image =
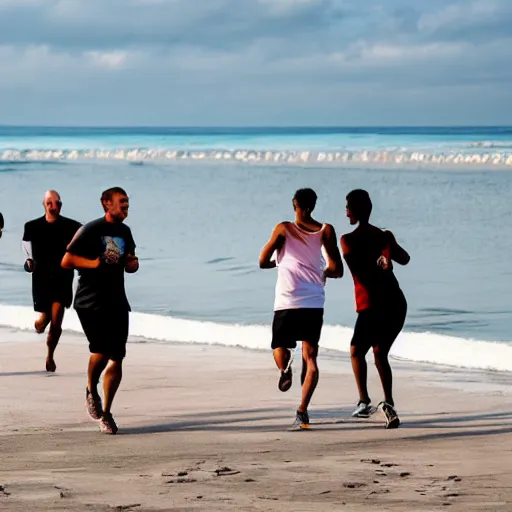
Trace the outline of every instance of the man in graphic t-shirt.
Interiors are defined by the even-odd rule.
[[[103,192],[101,202],[106,215],[83,226],[72,240],[62,261],[63,268],[75,268],[79,270],[79,283],[75,297],[74,306],[89,344],[91,354],[88,369],[88,383],[86,391],[86,409],[92,419],[100,421],[100,431],[114,435],[117,431],[117,426],[111,414],[111,406],[122,377],[122,362],[126,354],[126,346],[129,328],[129,316],[130,306],[126,296],[124,282],[124,272],[133,273],[139,269],[138,259],[135,255],[135,245],[130,228],[123,223],[128,214],[129,202],[126,192],[121,187],[114,187]],[[100,377],[105,370],[103,382],[103,405],[97,389]]]
[[[61,268],[61,261],[68,245],[81,225],[79,222],[61,215],[62,202],[59,193],[53,190],[48,190],[43,197],[44,216],[31,220],[25,224],[22,245],[25,257],[24,269],[32,275],[32,294],[34,310],[40,314],[33,325],[38,333],[43,333],[49,325],[47,343],[46,371],[55,372],[56,368],[54,354],[62,332],[62,325],[65,309],[70,307],[72,302],[72,285],[75,271]]]

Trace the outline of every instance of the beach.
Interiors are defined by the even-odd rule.
[[[349,418],[357,397],[348,357],[333,357],[325,350],[320,357],[321,379],[310,409],[311,427],[309,431],[290,430],[301,391],[297,377],[289,393],[278,392],[277,375],[270,352],[200,344],[130,343],[121,386],[112,411],[120,429],[116,436],[103,435],[85,413],[84,402],[88,348],[82,335],[65,333],[56,354],[57,373],[44,373],[44,338],[28,331],[3,330],[0,351],[0,510],[34,510],[131,510],[140,511],[167,510],[308,511],[413,510],[508,511],[512,509],[511,420],[511,374],[504,372],[479,372],[394,361],[396,403],[403,423],[398,430],[386,430],[381,412],[366,420]],[[370,391],[375,404],[380,398],[380,386],[374,366],[369,367]],[[300,356],[293,365],[297,376]]]

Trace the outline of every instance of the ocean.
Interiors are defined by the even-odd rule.
[[[370,128],[61,128],[0,126],[0,210],[5,218],[5,230],[0,242],[0,326],[13,329],[30,329],[33,322],[30,277],[24,270],[20,244],[25,222],[41,215],[44,190],[56,188],[63,198],[63,215],[86,222],[102,215],[99,199],[103,189],[119,184],[128,191],[131,203],[128,221],[135,239],[141,268],[136,275],[126,275],[126,286],[132,309],[131,333],[134,341],[193,342],[269,350],[276,270],[259,270],[258,255],[276,223],[293,218],[292,197],[297,188],[312,187],[319,197],[314,217],[334,225],[338,236],[352,230],[345,216],[345,196],[352,188],[368,189],[374,204],[372,223],[391,230],[411,255],[410,265],[395,270],[410,306],[406,326],[392,350],[393,358],[459,367],[512,371],[512,275],[510,259],[512,252],[512,127]],[[344,279],[328,281],[322,348],[347,353],[355,314],[352,277],[346,268]],[[81,329],[71,311],[63,325],[69,330]]]

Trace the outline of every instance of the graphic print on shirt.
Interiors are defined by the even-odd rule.
[[[101,236],[103,247],[103,258],[106,264],[115,264],[119,263],[120,259],[125,255],[125,239],[121,237]]]

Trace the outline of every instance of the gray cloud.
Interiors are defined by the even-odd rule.
[[[510,55],[512,6],[508,0],[466,1],[432,0],[426,5],[403,0],[357,2],[346,0],[71,0],[0,0],[0,66],[4,71],[0,77],[0,123],[133,124],[393,124],[450,123],[512,123],[512,59]]]

